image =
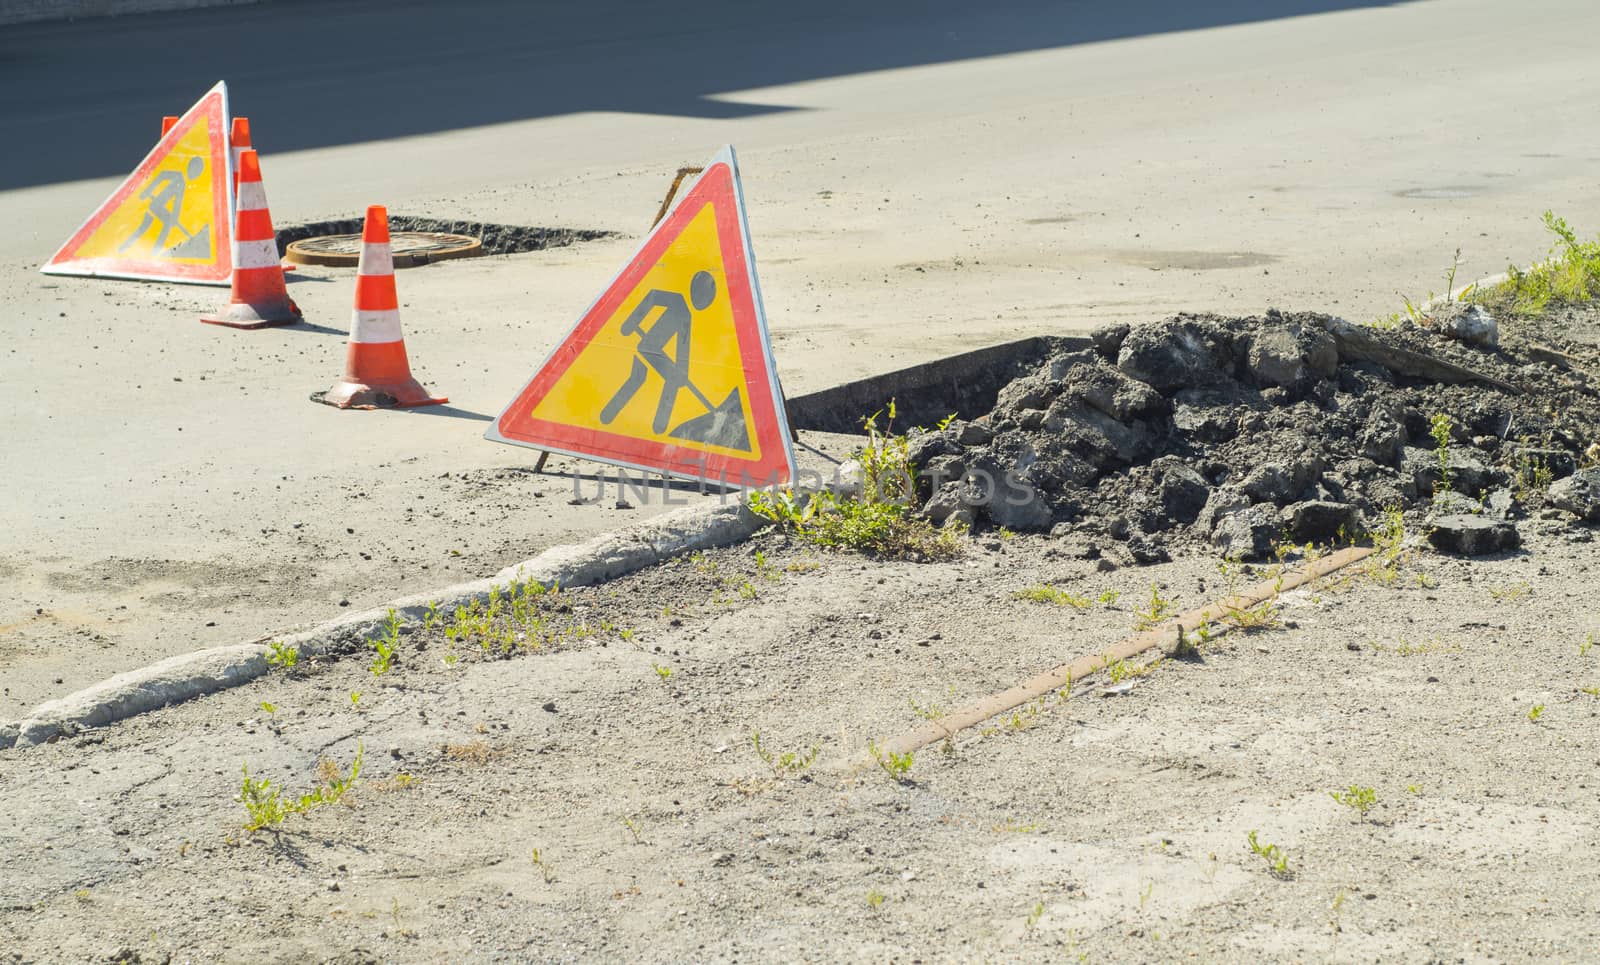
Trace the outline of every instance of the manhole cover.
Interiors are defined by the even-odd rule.
[[[412,267],[449,259],[480,255],[484,252],[480,239],[470,236],[440,232],[414,231],[398,231],[390,234],[395,268]],[[286,251],[286,259],[301,264],[354,267],[358,264],[362,243],[361,234],[339,234],[301,239],[290,243]]]
[[[397,265],[416,265],[462,255],[501,255],[537,251],[613,237],[612,233],[596,230],[518,226],[471,220],[424,217],[390,212],[389,219]],[[278,228],[276,233],[279,250],[287,257],[309,264],[356,265],[363,222],[362,218],[344,218]],[[433,249],[411,248],[414,252],[426,253],[426,262],[419,257],[402,261],[402,235],[433,239],[450,236],[482,245],[474,250],[448,254]],[[314,239],[325,250],[345,260],[334,262],[321,260],[316,250],[303,254],[300,245]]]

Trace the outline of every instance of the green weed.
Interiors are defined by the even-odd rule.
[[[1041,697],[1004,718],[1004,726],[1012,732],[1021,732],[1033,726],[1038,720],[1046,705],[1046,698]]]
[[[1093,602],[1087,598],[1074,595],[1067,591],[1047,584],[1040,584],[1027,587],[1012,594],[1015,599],[1029,602],[1069,606],[1081,613],[1091,608]]]
[[[755,564],[757,575],[767,582],[777,582],[781,580],[782,576],[781,572],[770,564],[764,552],[757,550],[753,558]]]
[[[756,753],[776,776],[798,776],[808,771],[815,762],[820,751],[819,746],[814,745],[804,752],[790,751],[776,753],[764,746],[759,731],[752,731],[751,742]]]
[[[1592,300],[1600,290],[1600,241],[1582,242],[1564,219],[1547,210],[1541,215],[1545,227],[1555,237],[1547,261],[1526,270],[1509,265],[1507,281],[1477,293],[1473,299],[1497,314],[1538,316],[1552,306],[1584,304]]]
[[[1402,565],[1406,559],[1404,545],[1408,535],[1403,512],[1397,505],[1384,508],[1378,527],[1369,536],[1376,551],[1364,563],[1361,574],[1383,585],[1392,585],[1399,579]]]
[[[1125,680],[1136,679],[1150,674],[1165,661],[1165,657],[1159,657],[1149,662],[1141,665],[1128,664],[1125,660],[1118,659],[1106,667],[1110,683],[1114,685]]]
[[[267,779],[253,779],[249,774],[248,765],[244,765],[241,791],[236,799],[245,807],[249,816],[245,829],[252,832],[265,828],[275,828],[292,814],[303,814],[320,807],[336,803],[343,798],[359,777],[364,755],[364,745],[359,745],[347,777],[330,759],[319,762],[318,773],[322,782],[310,792],[293,799],[283,797],[281,789]]]
[[[368,640],[368,644],[374,651],[374,658],[368,669],[375,676],[381,676],[390,670],[398,650],[399,633],[401,622],[393,608],[388,610],[381,634]]]
[[[288,673],[293,672],[298,664],[300,655],[297,648],[286,644],[280,640],[274,640],[269,645],[269,653],[266,658],[268,665],[277,667]]]
[[[961,544],[958,528],[936,528],[926,519],[914,514],[916,469],[909,463],[907,438],[891,434],[896,406],[890,402],[886,428],[880,431],[877,424],[882,412],[876,413],[864,421],[869,441],[857,457],[862,469],[864,488],[860,497],[844,498],[825,490],[802,497],[791,489],[749,494],[749,509],[806,542],[832,550],[851,550],[883,558],[932,561],[951,559],[959,555]]]
[[[1545,704],[1539,704],[1531,707],[1527,713],[1527,719],[1531,722],[1537,723],[1542,717],[1545,711]]]
[[[876,764],[890,777],[901,784],[907,781],[907,776],[914,762],[913,753],[909,751],[901,755],[891,750],[879,747],[875,741],[869,740],[868,749]]]
[[[250,818],[245,826],[246,830],[253,832],[262,828],[275,827],[283,822],[291,813],[279,790],[267,779],[252,779],[246,764],[243,769],[243,783],[237,800],[244,805]]]
[[[1234,605],[1224,602],[1223,607],[1225,611],[1224,618],[1238,628],[1247,631],[1273,628],[1281,624],[1277,601],[1277,593],[1253,606],[1247,607]]]
[[[1358,812],[1360,818],[1364,821],[1373,806],[1375,806],[1377,799],[1374,788],[1364,787],[1352,784],[1347,791],[1329,791],[1330,796],[1337,802]]]
[[[1290,869],[1286,853],[1276,844],[1263,844],[1258,841],[1257,830],[1250,830],[1247,835],[1247,840],[1250,851],[1262,859],[1270,875],[1281,880],[1286,880],[1293,877],[1293,873]]]
[[[1435,413],[1430,420],[1430,434],[1435,444],[1435,457],[1439,468],[1440,478],[1435,487],[1434,497],[1436,502],[1442,498],[1443,494],[1452,490],[1450,449],[1452,421],[1449,415],[1444,413]]]
[[[456,644],[476,643],[483,657],[507,657],[516,652],[537,651],[550,647],[587,640],[602,634],[615,634],[625,641],[632,639],[634,631],[618,629],[608,620],[601,618],[595,626],[589,620],[571,616],[574,611],[558,584],[546,585],[534,580],[512,580],[509,584],[492,586],[485,598],[458,605],[450,616],[442,620],[448,651],[453,654]],[[447,665],[455,662],[446,657]]]
[[[1145,609],[1135,611],[1136,622],[1134,627],[1139,630],[1147,630],[1159,625],[1171,616],[1175,611],[1174,601],[1161,597],[1158,585],[1152,581],[1150,598]]]

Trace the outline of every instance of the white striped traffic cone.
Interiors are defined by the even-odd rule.
[[[235,117],[232,122],[229,141],[233,171],[233,182],[232,189],[236,199],[240,178],[243,152],[254,149],[251,140],[249,119],[245,117]]]
[[[295,323],[301,319],[301,311],[288,296],[256,153],[248,149],[241,155],[238,206],[232,246],[233,275],[230,302],[217,313],[200,317],[202,322],[238,328],[254,328]]]
[[[350,333],[344,377],[326,392],[313,395],[312,400],[342,408],[404,408],[446,403],[446,397],[433,397],[411,374],[400,321],[386,208],[373,205],[367,209],[358,271],[352,327]]]

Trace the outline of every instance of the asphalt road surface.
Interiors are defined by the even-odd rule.
[[[1600,129],[1585,112],[1599,72],[1600,9],[1586,0],[1366,2],[1327,0],[873,4],[642,3],[386,2],[304,2],[9,28],[0,35],[0,453],[0,717],[167,654],[237,641],[493,570],[551,545],[614,527],[660,505],[616,509],[614,496],[575,506],[567,459],[534,477],[532,453],[484,442],[480,434],[633,249],[676,169],[736,144],[777,363],[790,394],[1025,335],[1157,318],[1179,310],[1323,309],[1362,321],[1440,288],[1458,247],[1463,280],[1541,257],[1550,243],[1537,216],[1552,207],[1588,234],[1600,228]],[[414,369],[451,407],[406,413],[338,412],[307,401],[340,374],[354,272],[315,268],[292,276],[307,325],[248,333],[199,325],[223,290],[43,277],[36,269],[148,150],[163,114],[179,113],[220,77],[229,81],[234,114],[250,116],[277,225],[352,216],[376,202],[396,213],[621,232],[609,242],[402,271],[402,314]]]

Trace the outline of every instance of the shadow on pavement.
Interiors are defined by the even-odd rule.
[[[831,0],[800,4],[707,0],[688,6],[632,0],[597,0],[581,4],[523,0],[269,0],[259,5],[7,27],[0,31],[0,139],[14,147],[0,166],[0,190],[126,173],[154,143],[162,115],[181,113],[220,78],[229,81],[233,113],[251,117],[264,150],[281,152],[444,131],[577,112],[601,111],[734,119],[798,108],[725,99],[724,93],[837,76],[1350,9],[1391,6],[1408,0],[1182,0],[1109,3],[1099,0],[1018,0],[1008,3],[973,3],[968,0],[886,0],[868,4]]]

